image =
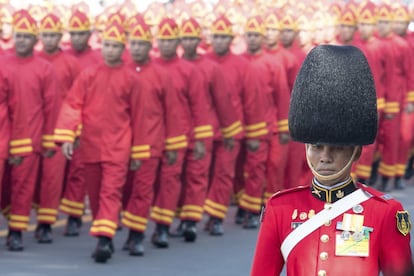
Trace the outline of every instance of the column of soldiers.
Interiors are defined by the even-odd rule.
[[[413,37],[408,32],[410,17],[408,8],[398,3],[376,5],[371,2],[322,5],[322,1],[314,1],[310,7],[316,11],[310,14],[303,2],[293,5],[280,1],[264,4],[259,1],[219,2],[211,14],[203,1],[195,1],[190,6],[179,0],[173,6],[151,5],[144,14],[138,14],[128,0],[121,6],[109,7],[105,13],[97,17],[93,26],[84,6],[76,6],[65,23],[59,9],[52,9],[40,15],[34,7],[14,12],[11,23],[13,32],[11,48],[9,40],[4,40],[0,56],[0,147],[1,211],[8,221],[7,247],[12,251],[23,251],[22,231],[27,230],[32,207],[36,209],[37,221],[35,236],[39,243],[53,243],[52,226],[56,221],[60,210],[67,215],[65,237],[79,236],[87,196],[93,219],[89,234],[99,239],[92,257],[98,262],[106,262],[114,252],[113,237],[121,224],[130,230],[123,248],[133,256],[143,256],[143,238],[150,219],[157,225],[150,241],[158,248],[169,247],[169,237],[180,237],[189,243],[197,239],[197,225],[205,214],[208,218],[204,228],[213,236],[224,235],[223,223],[232,200],[238,205],[235,221],[246,229],[256,229],[259,224],[258,215],[264,202],[275,192],[310,182],[310,173],[306,168],[303,144],[290,141],[287,117],[291,91],[298,71],[309,50],[316,44],[353,45],[361,49],[366,56],[375,80],[380,131],[375,144],[364,148],[361,158],[354,168],[354,174],[358,181],[385,191],[405,188],[404,180],[411,178],[413,161],[410,151],[413,146],[414,114]],[[2,6],[3,23],[7,21],[10,6]],[[176,217],[180,220],[178,229],[169,229]]]

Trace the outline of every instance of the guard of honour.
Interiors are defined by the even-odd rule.
[[[121,224],[130,230],[123,248],[135,257],[145,254],[142,242],[149,219],[157,224],[150,240],[156,247],[167,248],[171,236],[183,237],[187,242],[195,242],[197,235],[197,225],[205,213],[209,218],[204,228],[213,236],[223,235],[223,222],[232,199],[239,205],[235,221],[247,229],[258,228],[260,209],[272,194],[281,190],[312,182],[312,176],[306,168],[305,146],[289,139],[288,118],[290,96],[296,76],[310,48],[302,36],[306,29],[299,22],[304,19],[285,7],[262,16],[247,16],[244,25],[244,43],[239,40],[228,17],[221,13],[210,23],[210,46],[203,36],[203,28],[195,18],[182,19],[179,25],[168,16],[159,20],[156,33],[145,16],[137,14],[127,19],[120,11],[110,14],[100,37],[101,53],[89,46],[89,40],[94,36],[88,16],[78,9],[73,12],[67,25],[72,45],[64,51],[59,45],[64,34],[63,22],[54,13],[47,13],[38,23],[27,10],[17,10],[13,16],[13,47],[0,52],[2,66],[0,70],[0,149],[1,209],[8,222],[7,247],[12,251],[23,251],[22,233],[28,227],[31,208],[35,206],[38,224],[35,233],[38,243],[52,243],[52,226],[56,222],[59,209],[68,215],[65,236],[79,236],[87,194],[93,219],[89,234],[99,239],[92,257],[98,262],[106,262],[114,252],[112,239]],[[388,191],[394,185],[399,189],[404,188],[404,172],[409,179],[412,164],[406,167],[412,142],[413,116],[412,49],[414,43],[407,31],[409,17],[407,8],[401,5],[391,7],[385,4],[377,6],[370,2],[361,4],[356,11],[350,2],[337,13],[338,35],[335,41],[319,41],[325,43],[356,46],[365,54],[375,84],[379,130],[374,143],[363,148],[360,159],[352,168],[353,177],[363,184],[375,185],[377,174],[381,176],[378,189]],[[178,230],[169,229],[175,217],[180,219]],[[346,196],[346,191],[341,188],[334,194],[339,198]],[[397,220],[410,225],[406,215]],[[241,47],[246,49],[240,54],[234,54]],[[39,37],[42,47],[36,52]],[[378,25],[378,35],[373,34]]]

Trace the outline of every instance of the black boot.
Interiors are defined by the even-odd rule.
[[[236,214],[235,219],[235,223],[239,225],[242,225],[244,223],[246,215],[246,211],[243,209],[242,209],[239,207]]]
[[[183,225],[183,232],[184,240],[187,242],[193,242],[196,240],[197,236],[196,222],[187,220],[188,221],[184,221]]]
[[[374,186],[377,181],[378,177],[378,172],[380,161],[381,160],[378,160],[374,162],[372,166],[371,175],[367,183],[368,186]]]
[[[411,156],[408,161],[404,177],[405,181],[406,180],[412,179],[411,178],[414,174],[414,167],[413,169],[414,163],[414,156]]]
[[[22,242],[22,233],[21,231],[9,230],[7,241],[8,250],[11,251],[23,251],[24,249]]]
[[[156,228],[154,233],[152,236],[152,242],[156,247],[161,248],[168,248],[169,244],[168,243],[168,235],[169,227],[168,225],[158,224],[157,223]]]
[[[129,255],[134,256],[143,256],[144,254],[144,247],[142,242],[144,238],[144,234],[141,232],[134,231],[130,230],[130,234],[129,251]]]
[[[37,239],[38,243],[44,244],[48,244],[53,242],[52,233],[52,229],[50,224],[39,224],[35,232],[35,238]]]
[[[381,180],[381,187],[380,185],[379,190],[385,193],[387,193],[391,191],[391,188],[389,184],[389,178],[387,177],[382,177]]]
[[[400,177],[396,177],[395,181],[394,188],[398,190],[404,190],[406,186],[405,181]]]
[[[208,222],[209,227],[209,231],[210,235],[215,236],[219,236],[223,235],[223,223],[222,219],[211,217],[209,223]]]
[[[77,217],[69,216],[67,220],[66,230],[65,231],[64,236],[71,237],[79,236],[81,225],[82,227],[82,219]]]
[[[246,229],[254,229],[258,228],[259,224],[259,214],[256,214],[252,212],[247,212],[246,214],[246,218],[243,224],[243,228]]]
[[[95,262],[100,263],[106,263],[107,260],[111,258],[113,252],[113,248],[112,239],[107,237],[101,236],[99,236],[97,246],[92,256],[95,260]]]

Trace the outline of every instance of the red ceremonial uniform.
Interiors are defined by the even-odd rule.
[[[5,74],[4,69],[1,69],[0,72],[0,203],[2,196],[1,190],[2,191],[3,178],[5,170],[6,161],[9,155],[8,152],[10,136],[9,108],[9,101],[12,99],[9,99],[9,85],[7,77]]]
[[[312,187],[306,186],[292,189],[278,193],[269,200],[264,213],[257,243],[251,275],[255,276],[276,275],[280,274],[285,263],[287,267],[287,275],[379,275],[380,271],[385,275],[396,276],[405,274],[412,264],[410,247],[409,216],[398,201],[394,200],[390,195],[385,195],[361,184],[355,185],[350,181],[344,184],[329,191],[314,183]],[[292,231],[302,223],[309,217],[328,207],[331,203],[359,188],[372,195],[367,201],[360,203],[360,208],[351,208],[344,213],[352,215],[358,214],[363,216],[363,225],[370,229],[368,242],[369,251],[368,256],[337,256],[336,251],[341,240],[342,231],[338,230],[338,222],[343,221],[344,215],[342,214],[321,226],[298,242],[288,256],[285,262],[280,249],[283,241]]]
[[[11,115],[12,124],[24,125],[27,136],[16,140],[12,137],[10,144],[10,155],[21,155],[26,157],[21,165],[11,167],[10,200],[11,206],[9,228],[15,230],[26,230],[29,221],[29,217],[35,186],[37,180],[40,155],[45,149],[50,149],[48,142],[53,135],[54,124],[57,116],[59,104],[59,95],[57,89],[56,75],[51,64],[40,57],[32,56],[25,58],[21,58],[15,55],[9,55],[3,61],[10,70],[11,78],[10,82],[12,91],[12,109],[15,113]],[[24,115],[18,114],[21,111]]]
[[[253,68],[257,71],[257,81],[260,86],[259,90],[262,94],[263,100],[263,109],[265,113],[266,122],[269,128],[269,135],[266,140],[262,140],[258,151],[254,152],[247,150],[246,155],[246,159],[243,172],[244,174],[244,191],[241,196],[239,203],[240,207],[248,211],[256,213],[260,212],[262,201],[261,202],[264,187],[266,182],[266,164],[268,160],[272,160],[271,164],[276,165],[277,156],[270,156],[269,148],[270,146],[270,138],[278,141],[278,133],[288,133],[288,112],[290,96],[286,74],[282,64],[269,54],[262,52],[255,54],[251,54],[246,52],[243,56],[248,59]],[[274,188],[276,183],[266,183]],[[278,154],[274,151],[273,154]]]
[[[167,132],[172,136],[180,134],[172,134],[181,128],[175,124],[179,123],[174,119],[177,113],[173,113],[178,102],[175,92],[172,88],[169,76],[163,68],[151,60],[144,64],[139,64],[132,62],[128,65],[139,77],[146,84],[143,92],[147,94],[146,111],[149,115],[148,124],[147,144],[149,148],[136,148],[133,152],[133,156],[137,159],[142,160],[142,164],[137,172],[129,172],[127,183],[124,190],[124,210],[122,223],[132,230],[140,232],[144,232],[147,225],[150,207],[153,201],[154,193],[154,184],[156,179],[160,161],[164,148],[165,137]]]
[[[50,158],[42,158],[41,163],[40,187],[39,202],[37,202],[39,206],[37,211],[39,223],[53,224],[56,220],[63,187],[64,177],[66,165],[66,160],[60,149],[57,149],[55,155]],[[56,73],[58,91],[60,99],[57,108],[60,111],[61,105],[79,72],[79,65],[76,59],[60,50],[56,54],[50,55],[44,52],[39,52],[38,56],[45,59],[53,65]],[[54,137],[52,136],[44,142],[44,145],[51,148],[55,148]],[[57,118],[56,116],[55,121],[56,123]]]
[[[221,57],[214,53],[208,54],[208,58],[218,63],[222,70],[224,77],[228,81],[231,94],[231,99],[232,105],[236,113],[237,120],[242,122],[245,127],[245,137],[248,139],[262,139],[269,134],[264,112],[261,105],[262,101],[258,83],[256,77],[258,72],[254,70],[247,60],[230,52]],[[230,201],[235,173],[236,159],[239,151],[241,135],[239,126],[235,125],[233,128],[228,130],[227,134],[235,134],[240,131],[235,137],[236,139],[234,148],[230,151],[224,148],[221,141],[215,149],[213,155],[215,159],[213,165],[213,169],[211,184],[205,204],[204,209],[210,216],[222,219],[225,218]]]
[[[75,138],[75,132],[78,125],[81,121],[83,125],[81,136],[82,145],[79,149],[79,153],[85,166],[85,180],[87,184],[94,221],[90,230],[91,235],[113,237],[116,231],[121,202],[122,189],[127,176],[128,162],[131,157],[131,149],[147,149],[142,153],[149,152],[149,145],[141,143],[146,135],[144,120],[144,93],[140,93],[140,89],[144,89],[143,84],[127,66],[122,64],[111,67],[103,63],[91,67],[81,72],[69,93],[62,108],[55,132],[56,139],[60,142],[73,142]]]

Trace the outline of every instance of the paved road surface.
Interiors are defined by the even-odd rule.
[[[152,232],[154,225],[150,224],[148,234],[145,240],[146,253],[144,257],[129,257],[126,252],[120,250],[127,234],[126,230],[119,231],[115,240],[116,252],[113,258],[106,264],[95,264],[90,257],[96,242],[94,238],[88,236],[86,224],[80,237],[76,238],[67,238],[62,236],[63,227],[54,228],[55,242],[50,245],[41,245],[36,243],[33,237],[33,231],[24,234],[25,251],[17,253],[7,251],[4,245],[5,243],[4,233],[5,221],[0,218],[0,276],[74,276],[90,275],[103,276],[111,275],[178,276],[238,276],[249,275],[250,268],[258,230],[244,230],[232,223],[236,208],[232,207],[228,218],[225,223],[225,235],[221,237],[212,237],[200,230],[196,244],[189,244],[178,239],[171,239],[170,248],[165,250],[153,248],[149,241],[149,236]],[[414,215],[414,185],[411,185],[407,190],[391,192],[395,197],[402,201],[408,211]],[[411,245],[414,249],[414,241]]]

